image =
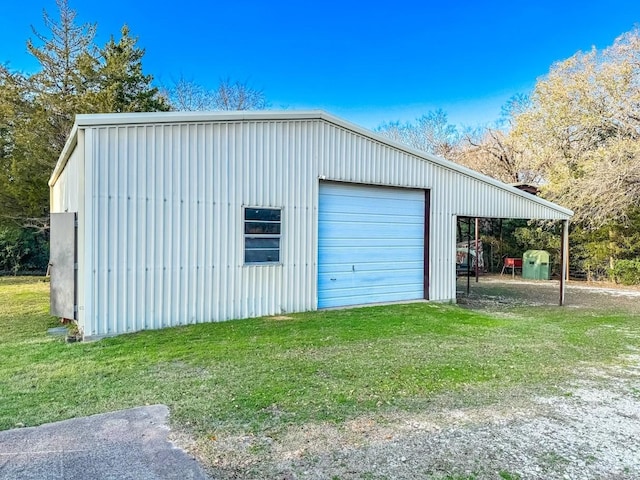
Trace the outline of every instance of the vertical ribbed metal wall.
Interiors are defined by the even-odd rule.
[[[79,196],[80,189],[79,180],[79,158],[83,158],[80,149],[75,149],[72,153],[67,164],[61,173],[55,184],[50,189],[50,211],[53,213],[74,212],[78,212]]]
[[[566,218],[560,212],[503,189],[321,119],[297,120],[263,120],[92,127],[85,150],[92,161],[92,180],[87,179],[86,194],[92,207],[86,252],[90,279],[85,279],[92,303],[88,307],[85,335],[98,336],[167,326],[311,310],[317,308],[317,210],[319,178],[337,181],[431,189],[430,298],[435,301],[455,299],[455,215],[527,218]],[[281,265],[244,266],[242,206],[283,208]]]

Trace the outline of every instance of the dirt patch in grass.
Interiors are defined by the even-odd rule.
[[[476,392],[466,392],[465,407],[451,407],[446,396],[436,399],[420,413],[391,412],[383,414],[362,416],[340,424],[312,423],[251,435],[222,435],[184,444],[186,437],[176,436],[175,440],[208,461],[207,466],[213,477],[222,479],[259,478],[298,479],[408,479],[422,478],[443,479],[636,479],[640,477],[640,382],[640,355],[628,355],[619,359],[623,366],[598,369],[591,367],[576,372],[576,379],[558,387],[558,394],[541,396],[531,392],[508,392],[495,404],[474,406]]]

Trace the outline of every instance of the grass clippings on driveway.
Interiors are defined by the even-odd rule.
[[[519,405],[530,415],[531,399],[562,393],[577,371],[622,365],[624,355],[640,348],[638,314],[614,309],[502,306],[499,312],[469,310],[457,306],[422,303],[329,311],[183,327],[125,335],[92,343],[66,344],[59,338],[46,336],[46,329],[57,324],[48,314],[48,284],[35,279],[0,279],[0,427],[6,429],[147,404],[163,403],[170,406],[176,437],[190,446],[219,478],[260,478],[270,474],[291,478],[318,473],[312,467],[341,452],[341,443],[362,453],[372,445],[391,445],[400,438],[410,438],[419,428],[401,430],[403,424],[430,425],[439,432],[467,422],[468,418],[513,419]],[[367,464],[360,469],[343,460],[345,467],[331,474],[336,478],[390,478],[390,471]],[[434,463],[419,475],[436,478],[459,475],[485,475]],[[410,457],[400,455],[396,461],[412,472]],[[500,470],[506,475],[519,474],[511,470]]]

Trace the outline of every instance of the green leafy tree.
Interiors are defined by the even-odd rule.
[[[34,37],[27,42],[28,51],[40,62],[40,70],[29,78],[3,67],[0,71],[0,222],[11,221],[25,226],[48,230],[49,190],[47,182],[64,145],[76,114],[81,113],[169,110],[168,105],[151,84],[153,76],[143,74],[142,61],[144,50],[136,47],[137,39],[130,36],[128,27],[123,27],[121,39],[116,42],[112,37],[102,49],[97,49],[93,42],[96,30],[96,24],[76,24],[77,13],[69,7],[67,0],[57,0],[59,19],[53,19],[45,10],[43,19],[47,32],[43,33],[33,28]]]
[[[12,258],[13,269],[31,269],[32,259],[42,259],[43,255],[33,256],[34,242],[46,249],[49,223],[49,189],[47,181],[63,148],[77,113],[168,110],[169,106],[152,85],[152,76],[143,74],[142,63],[144,51],[136,46],[137,39],[131,37],[127,27],[123,27],[121,39],[116,42],[113,38],[100,50],[94,44],[96,24],[78,24],[76,12],[70,8],[67,0],[56,0],[60,17],[54,18],[43,11],[44,33],[32,27],[33,37],[27,41],[28,51],[38,60],[40,68],[34,75],[27,76],[0,65],[0,226],[3,230],[5,264]],[[46,263],[37,268],[45,269]]]
[[[133,112],[166,111],[170,109],[168,102],[159,94],[159,88],[152,86],[153,76],[144,74],[142,61],[146,50],[137,47],[137,38],[131,36],[129,29],[126,25],[121,28],[121,37],[117,43],[112,37],[100,51],[97,58],[86,54],[83,59],[81,71],[88,80],[89,91],[83,98],[86,107],[93,112]]]
[[[9,273],[16,275],[22,273],[44,273],[48,260],[48,243],[46,237],[36,230],[7,225],[8,226],[0,226],[0,274]]]
[[[29,78],[31,94],[33,95],[35,104],[47,118],[47,129],[40,132],[44,142],[49,143],[51,147],[50,156],[55,159],[64,145],[75,114],[87,111],[83,107],[82,96],[85,91],[86,83],[80,68],[81,60],[93,54],[94,48],[93,42],[96,31],[96,24],[85,23],[78,25],[76,21],[77,14],[69,5],[67,0],[56,0],[60,18],[56,20],[43,10],[43,20],[47,33],[42,33],[32,26],[32,30],[35,38],[27,41],[27,49],[39,62],[40,70]]]
[[[34,38],[27,42],[28,51],[40,62],[40,71],[29,77],[10,71],[6,68],[0,69],[0,131],[2,152],[0,159],[0,223],[9,222],[46,231],[48,227],[49,191],[47,180],[63,147],[72,124],[74,114],[82,111],[81,97],[84,88],[79,66],[80,59],[90,53],[96,26],[91,24],[76,25],[76,12],[70,9],[66,0],[57,0],[59,19],[55,20],[45,11],[42,18],[48,31],[46,35],[33,28]]]
[[[47,226],[48,198],[48,188],[46,182],[56,157],[51,145],[55,140],[55,135],[42,135],[52,133],[51,119],[40,103],[32,98],[29,80],[20,74],[11,72],[4,67],[0,69],[0,224],[22,225],[41,229]]]

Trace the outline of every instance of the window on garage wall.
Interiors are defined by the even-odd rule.
[[[244,207],[244,264],[271,264],[280,262],[281,232],[281,226],[282,210],[275,208],[266,208]]]

